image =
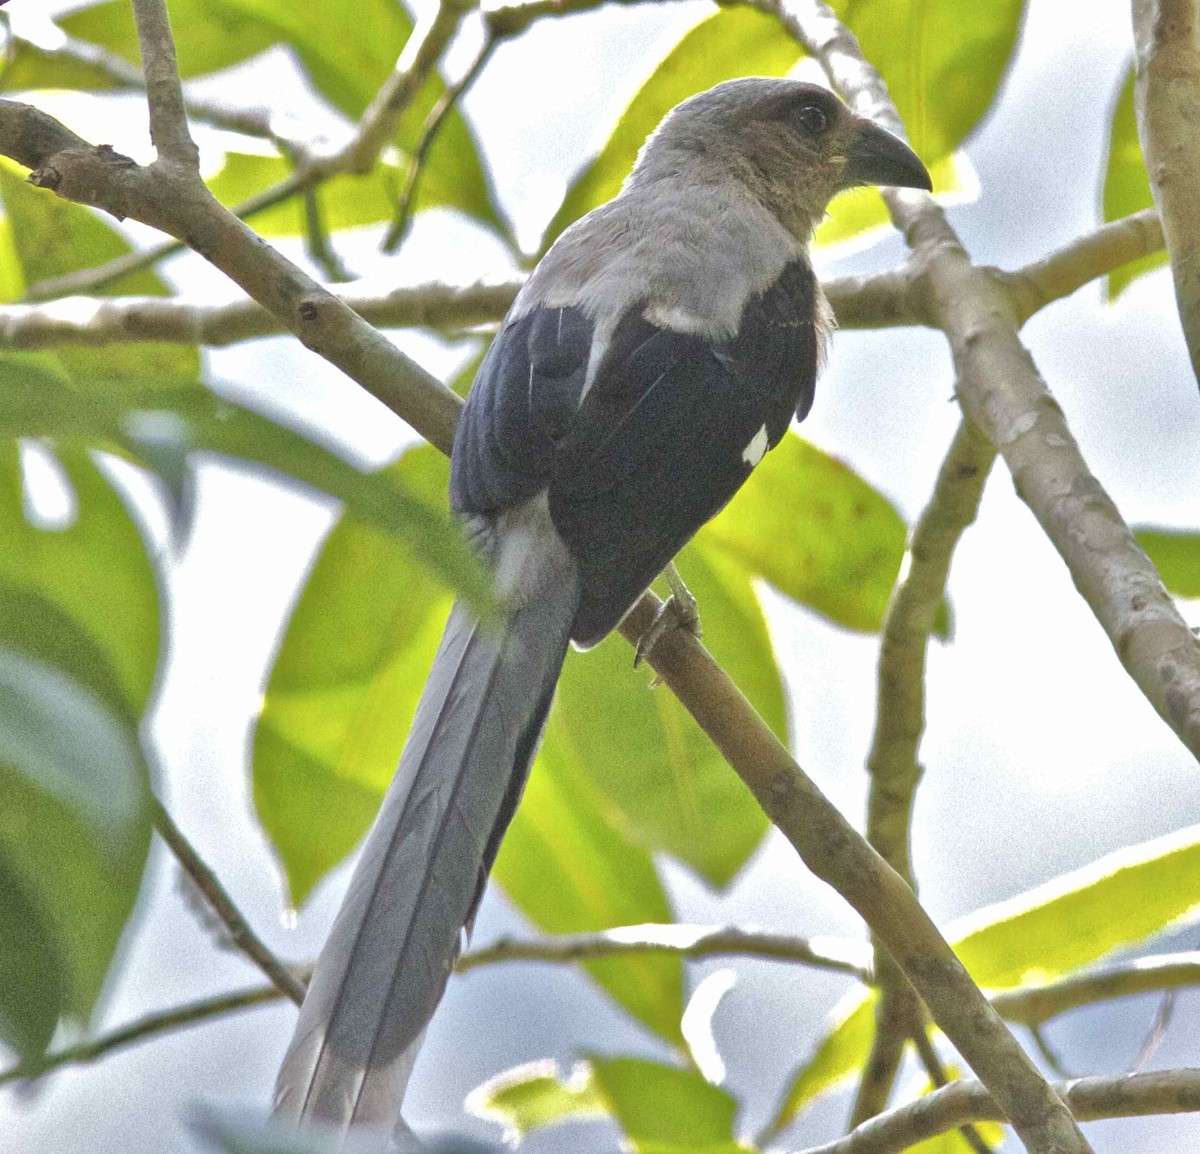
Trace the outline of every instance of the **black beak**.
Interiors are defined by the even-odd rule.
[[[857,135],[847,151],[846,184],[851,185],[866,184],[916,188],[931,191],[932,185],[929,173],[917,155],[902,141],[866,118],[856,118]]]

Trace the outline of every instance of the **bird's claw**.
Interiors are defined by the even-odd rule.
[[[684,629],[698,639],[702,636],[702,631],[697,602],[682,580],[673,563],[664,571],[672,593],[657,609],[653,620],[639,639],[635,650],[634,663],[635,668],[648,658],[657,643],[670,630],[675,628]]]

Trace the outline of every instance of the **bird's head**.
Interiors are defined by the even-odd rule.
[[[865,117],[858,116],[825,87],[793,80],[751,77],[724,82],[679,104],[664,120],[641,152],[634,178],[738,179],[795,234],[805,239],[822,219],[829,201],[839,192],[865,183],[931,189],[930,176],[920,159],[905,143]]]

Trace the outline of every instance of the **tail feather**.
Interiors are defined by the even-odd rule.
[[[275,1112],[294,1121],[395,1126],[416,1052],[458,954],[463,927],[472,921],[500,840],[517,805],[563,662],[580,593],[572,575],[515,613],[499,630],[480,624],[459,604],[452,612],[394,780],[362,852],[345,899],[320,958],[276,1083]]]

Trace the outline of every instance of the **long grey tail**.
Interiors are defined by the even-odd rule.
[[[459,952],[462,928],[472,920],[503,834],[518,804],[564,659],[580,593],[572,573],[554,588],[545,588],[501,626],[480,624],[460,603],[454,606],[394,779],[364,847],[339,914],[320,957],[276,1083],[275,1113],[285,1119],[343,1128],[358,1124],[394,1127],[418,1047]]]

